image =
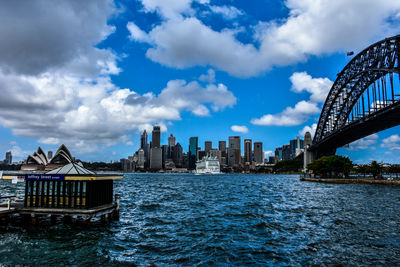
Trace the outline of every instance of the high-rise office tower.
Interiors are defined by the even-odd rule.
[[[7,151],[9,152],[6,152],[5,159],[5,164],[9,165],[12,164],[12,155],[11,151]]]
[[[160,141],[161,135],[160,126],[155,126],[153,127],[152,136],[152,148],[158,148],[162,147],[160,145]]]
[[[222,166],[226,165],[227,161],[226,143],[226,141],[219,141],[219,146],[218,146],[220,153],[221,151],[221,156],[220,165]]]
[[[254,142],[254,159],[257,164],[262,164],[264,163],[264,159],[263,144],[262,142]]]
[[[189,140],[189,149],[188,156],[189,164],[188,168],[193,170],[194,169],[196,168],[197,155],[198,143],[198,137],[190,137]]]
[[[47,157],[49,161],[50,160],[51,160],[53,156],[53,151],[49,150],[48,153]]]
[[[303,140],[299,137],[295,138],[297,139],[290,140],[291,160],[292,159],[293,159],[301,153],[304,147],[304,140]]]
[[[150,169],[156,170],[161,169],[162,169],[162,150],[160,144],[160,134],[161,134],[160,130],[160,126],[154,126],[153,128],[152,135],[152,139],[150,153]]]
[[[206,155],[209,154],[209,153],[212,148],[212,141],[205,141],[205,150],[204,148]]]
[[[234,154],[234,165],[239,166],[241,162],[241,137],[239,136],[229,136],[229,149],[234,150],[234,151],[230,152]],[[229,155],[228,156],[229,158]]]
[[[158,147],[152,147],[150,151],[150,169],[154,170],[158,170],[162,169],[162,148]]]
[[[170,147],[175,146],[176,141],[176,137],[172,136],[174,135],[172,133],[168,139],[168,146]]]
[[[226,141],[219,141],[219,151],[223,152],[224,150],[226,153]]]
[[[245,139],[244,142],[244,160],[245,164],[246,164],[250,165],[252,162],[252,140],[250,139]]]
[[[142,145],[139,147],[145,151],[148,143],[148,136],[146,131],[145,129],[141,136],[140,143]]]

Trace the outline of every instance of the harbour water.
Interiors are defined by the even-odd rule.
[[[95,225],[63,224],[22,227],[17,225],[0,226],[0,265],[100,265],[104,266],[155,265],[217,265],[222,266],[241,265],[338,265],[400,265],[400,187],[352,184],[327,184],[300,182],[297,175],[208,175],[197,176],[189,174],[129,174],[115,184],[115,191],[121,194],[121,219],[106,225]],[[13,193],[23,196],[23,184],[12,185],[10,181],[0,181],[0,194]]]

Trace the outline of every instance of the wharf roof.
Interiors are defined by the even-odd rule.
[[[47,174],[55,174],[74,175],[96,175],[95,173],[83,167],[76,163],[70,163],[66,165],[58,168],[51,171],[47,172]]]

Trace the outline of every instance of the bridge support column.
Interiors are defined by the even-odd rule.
[[[310,132],[306,132],[304,139],[304,157],[303,172],[306,173],[308,172],[307,167],[307,165],[311,163],[314,159],[313,151],[312,153],[309,149],[312,143],[312,140]]]

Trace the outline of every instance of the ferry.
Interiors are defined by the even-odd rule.
[[[196,175],[205,174],[220,174],[220,166],[219,159],[215,157],[204,157],[203,159],[196,162],[196,168],[195,173]]]

